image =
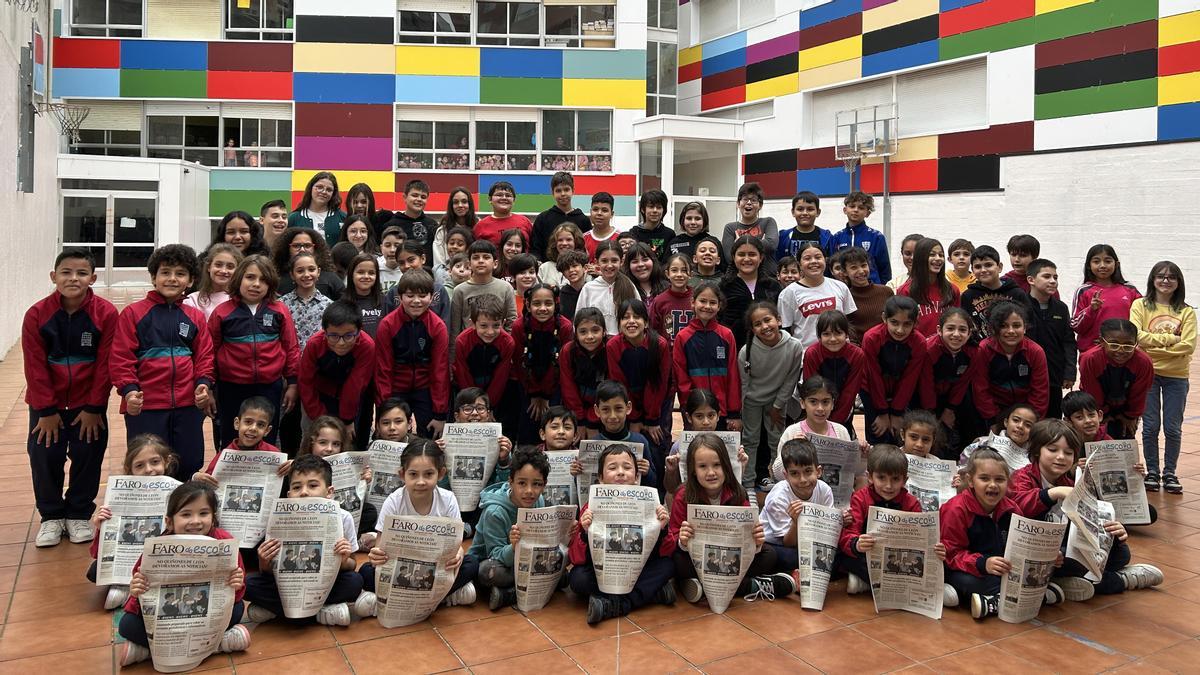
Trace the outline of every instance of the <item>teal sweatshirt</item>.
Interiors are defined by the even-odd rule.
[[[490,485],[482,491],[480,501],[481,513],[468,554],[473,555],[480,561],[491,559],[496,560],[508,567],[514,566],[514,548],[509,542],[509,531],[516,522],[518,508],[510,498],[510,484],[505,482]],[[539,496],[534,508],[542,508],[546,505],[543,497]]]

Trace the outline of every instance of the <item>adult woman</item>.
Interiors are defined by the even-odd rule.
[[[299,227],[291,227],[278,240],[272,255],[273,261],[277,270],[289,270],[291,258],[300,253],[313,253],[321,270],[317,283],[317,289],[324,295],[332,300],[340,298],[345,288],[344,282],[339,278],[334,270],[329,248],[325,240],[310,229]],[[281,275],[278,292],[282,294],[288,293],[296,287],[290,275]]]

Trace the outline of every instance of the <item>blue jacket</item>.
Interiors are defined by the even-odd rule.
[[[795,227],[779,230],[779,240],[775,252],[776,262],[787,256],[796,257],[799,244],[805,240],[799,239],[793,240],[792,237],[795,232]],[[834,235],[824,228],[815,227],[818,237],[818,245],[827,258],[831,256],[833,252],[831,245]]]
[[[832,235],[829,254],[851,246],[857,246],[866,250],[871,259],[871,269],[870,280],[876,284],[886,284],[892,277],[886,239],[882,233],[870,227],[864,222],[856,226],[847,226]]]

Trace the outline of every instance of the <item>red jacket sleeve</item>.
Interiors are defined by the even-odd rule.
[[[306,344],[305,348],[301,354],[298,376],[299,392],[301,404],[305,414],[310,419],[315,419],[320,416],[321,410],[320,401],[316,385],[318,351],[322,351],[321,343],[325,341],[323,329],[312,336]]]
[[[467,357],[473,345],[476,334],[472,327],[460,332],[455,340],[454,359],[452,366],[455,386],[459,390],[475,386],[467,364]]]
[[[991,338],[987,338],[971,358],[971,365],[967,373],[970,377],[970,385],[974,394],[973,402],[984,422],[993,419],[1000,413],[991,394],[987,377],[988,371],[988,362],[991,358],[992,352],[988,345]]]
[[[137,376],[137,368],[136,351],[138,347],[138,340],[136,327],[138,303],[124,309],[118,316],[112,349],[109,359],[109,370],[112,382],[122,397],[132,391],[139,391],[140,387]],[[121,403],[121,411],[125,409],[124,402]]]
[[[1007,496],[1015,502],[1021,515],[1031,518],[1038,518],[1048,511],[1053,504],[1046,489],[1042,487],[1040,478],[1034,475],[1031,464],[1014,472],[1011,477],[1008,485]]]
[[[300,352],[294,321],[286,305],[276,302],[278,311],[282,314],[284,323],[280,336],[285,358],[284,371],[284,377],[289,386],[297,383]]]
[[[910,407],[914,394],[923,372],[926,367],[927,353],[924,341],[919,335],[911,335],[907,341],[911,350],[911,358],[904,371],[892,400],[891,407],[893,414],[901,414]]]
[[[57,413],[57,404],[53,382],[47,359],[47,352],[40,333],[41,316],[39,311],[41,302],[33,306],[25,313],[21,332],[24,375],[27,383],[26,401],[41,416],[49,416]],[[101,375],[97,370],[97,377]]]
[[[866,359],[861,349],[856,345],[848,343],[843,347],[842,352],[849,365],[849,373],[835,403],[830,419],[843,423],[850,421],[856,396],[864,384],[866,377]]]
[[[205,384],[211,387],[214,381],[214,356],[213,341],[208,331],[197,330],[197,335],[193,343],[193,372],[195,385]],[[188,306],[182,306],[183,310],[188,313],[198,327],[204,327],[204,316],[202,311]]]
[[[1040,418],[1045,417],[1048,409],[1049,401],[1049,384],[1047,363],[1044,351],[1039,345],[1026,338],[1024,345],[1026,356],[1030,364],[1030,390],[1028,401],[1034,408]]]
[[[953,405],[960,405],[965,399],[968,391],[974,381],[979,378],[978,374],[982,366],[982,362],[973,357],[979,352],[977,347],[968,345],[963,348],[967,354],[968,360],[968,369],[959,379],[952,388],[949,397],[949,402]]]
[[[338,413],[343,422],[350,423],[357,417],[361,400],[373,376],[376,364],[376,349],[374,340],[364,331],[360,331],[353,352],[355,359],[355,364],[347,380],[342,386]]]
[[[849,509],[851,518],[850,524],[844,527],[839,538],[839,547],[844,554],[853,558],[857,558],[861,555],[855,548],[857,538],[862,534],[870,505],[871,505],[867,486],[853,492]]]
[[[693,335],[695,331],[689,326],[685,326],[677,335],[674,341],[674,345],[671,351],[672,368],[674,375],[676,389],[680,403],[686,402],[692,387],[687,365],[685,350],[686,343]],[[739,400],[741,396],[740,389],[737,394]],[[610,373],[612,369],[612,364],[610,360]],[[736,349],[733,353],[736,359]]]
[[[737,360],[738,348],[731,331],[726,328],[723,332],[727,350],[729,367],[727,371],[725,399],[728,407],[727,416],[734,419],[740,419],[742,407],[741,380],[740,368],[737,367]]]
[[[1103,351],[1103,346],[1097,346],[1090,349],[1081,356],[1079,362],[1079,389],[1090,394],[1094,397],[1101,412],[1105,413],[1107,409],[1107,403],[1105,393],[1099,382],[1098,378],[1104,367],[1105,357]]]
[[[946,565],[951,569],[967,573],[977,577],[983,576],[978,567],[978,561],[982,554],[972,552],[968,549],[969,543],[967,529],[972,519],[971,513],[961,506],[958,499],[952,499],[940,508],[941,540],[946,550]]]
[[[644,407],[644,423],[651,426],[657,426],[663,403],[667,396],[672,366],[671,359],[671,351],[664,337],[657,335],[658,341],[659,377],[654,381],[647,381],[643,391]],[[731,354],[730,363],[735,367],[736,351]],[[740,389],[737,395],[740,399]]]
[[[609,339],[605,346],[608,369],[608,378],[613,381],[621,383],[628,392],[629,384],[620,366],[620,358],[625,342],[623,336],[617,335]],[[630,414],[628,418],[631,423],[641,423],[642,411],[638,401],[633,399]]]
[[[580,527],[578,535],[571,539],[568,549],[568,559],[573,566],[578,566],[587,563],[589,557],[588,542],[588,531]],[[580,517],[588,511],[588,505],[584,504],[581,508],[580,513]]]
[[[494,401],[501,401],[513,369],[513,360],[516,353],[514,337],[501,329],[495,341],[495,345],[499,352],[499,362],[487,389],[489,400]]]
[[[678,548],[679,530],[682,523],[686,520],[687,512],[686,490],[682,488],[677,490],[671,504],[669,521],[667,530],[661,537],[659,544],[659,555],[666,557],[671,556]]]
[[[109,361],[113,343],[117,319],[117,312],[112,304],[95,297],[91,303],[95,311],[94,320],[101,333],[101,340],[92,371],[92,382],[86,405],[92,408],[89,412],[102,413],[106,409],[112,385],[109,369]]]
[[[573,342],[563,348],[558,364],[560,371],[560,388],[563,404],[576,415],[578,425],[586,421],[588,412],[585,408],[581,394],[573,372],[573,351],[579,347]]]
[[[214,357],[221,353],[223,346],[223,321],[235,305],[230,305],[228,301],[216,307],[208,318],[206,324],[212,350]],[[223,375],[214,369],[214,374],[219,380]]]
[[[802,381],[819,373],[819,368],[824,359],[819,342],[816,342],[808,347],[805,351],[803,356],[802,375]]]
[[[376,345],[375,355],[376,367],[375,378],[376,388],[376,403],[380,404],[390,396],[393,388],[394,376],[394,357],[391,347],[391,342],[397,330],[397,326],[401,317],[401,312],[394,312],[384,317],[377,328],[375,337]]]
[[[434,415],[439,419],[444,419],[449,412],[450,400],[450,393],[449,372],[445,365],[449,359],[449,350],[448,333],[445,323],[437,316],[431,312],[426,312],[424,316],[432,341],[430,383],[430,390]]]

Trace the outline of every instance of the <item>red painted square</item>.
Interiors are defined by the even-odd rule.
[[[984,0],[984,1],[940,14],[940,36],[943,37],[980,29],[1031,17],[1035,14],[1035,0]]]
[[[777,199],[790,198],[795,194],[797,185],[796,171],[788,171],[746,175],[746,182],[758,182],[767,199]]]
[[[691,64],[679,66],[677,72],[678,78],[678,82],[682,83],[698,79],[702,76],[702,61],[697,61]]]
[[[1158,72],[1159,76],[1167,76],[1200,71],[1200,41],[1167,46],[1159,48],[1159,67]]]
[[[891,193],[916,192],[930,192],[938,190],[938,160],[932,159],[892,163],[890,167],[890,182],[889,189]],[[883,164],[871,164],[861,166],[861,190],[868,193],[880,193],[883,189]]]
[[[797,151],[797,169],[802,170],[824,168],[828,168],[842,166],[842,162],[836,158],[833,146],[830,147],[802,150]]]
[[[63,38],[55,37],[53,44],[53,68],[102,68],[111,69],[120,68],[120,40],[81,38]]]
[[[293,97],[292,88],[292,73],[272,72],[260,72],[208,71],[207,84],[207,97],[214,99],[239,99],[291,101]]]
[[[745,102],[745,85],[706,94],[702,94],[701,104],[702,110],[708,110],[737,104]]]
[[[1008,154],[1034,151],[1034,123],[1030,121],[1000,125],[994,125],[987,129],[974,131],[946,134],[940,135],[938,145],[938,154],[940,158],[972,156],[995,154]]]
[[[608,176],[582,175],[574,175],[575,194],[591,195],[603,191],[618,196],[629,196],[636,194],[636,175],[623,174]]]

